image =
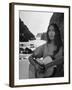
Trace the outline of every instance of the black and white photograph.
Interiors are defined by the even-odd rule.
[[[69,78],[70,80],[69,73],[70,73],[69,68],[70,61],[69,58],[69,22],[70,24],[69,17],[69,7],[67,6],[61,6],[43,5],[25,4],[20,5],[18,4],[13,4],[13,12],[14,18],[13,16],[14,22],[14,29],[13,27],[14,33],[14,62],[13,60],[14,66],[12,70],[12,67],[11,67],[13,74],[12,78],[14,82],[15,83],[11,83],[15,86],[16,85],[35,85],[52,84],[65,83],[69,83]]]
[[[57,77],[64,77],[64,53],[63,55],[64,51],[64,13],[60,13],[46,12],[39,12],[29,11],[31,12],[27,11],[19,11],[20,15],[19,20],[19,26],[20,24],[19,28],[20,32],[19,30],[19,61],[20,59],[19,64],[19,79],[34,78],[40,78]]]

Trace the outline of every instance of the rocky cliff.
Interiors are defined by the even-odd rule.
[[[48,24],[55,23],[58,25],[58,26],[61,33],[61,37],[63,42],[64,40],[64,13],[54,13],[51,18],[50,21],[50,23]],[[42,34],[41,38],[42,40],[46,40],[46,32]]]
[[[19,21],[19,41],[22,42],[26,42],[30,40],[35,40],[35,36],[30,32],[28,27],[23,23],[23,20],[22,22],[20,18]]]
[[[63,41],[64,37],[64,13],[54,13],[50,20],[50,25],[52,23],[56,23],[58,26],[61,33],[61,37]]]

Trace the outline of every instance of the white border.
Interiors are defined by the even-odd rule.
[[[63,82],[68,82],[69,76],[68,72],[69,74],[69,55],[68,57],[69,49],[69,9],[68,8],[64,8],[60,7],[62,8],[56,7],[58,8],[54,7],[46,7],[40,6],[42,7],[36,6],[32,6],[22,5],[24,6],[19,5],[15,5],[14,8],[14,18],[15,16],[14,21],[14,35],[15,39],[14,40],[14,44],[15,48],[14,49],[15,54],[14,57],[15,55],[14,60],[14,85],[17,85],[15,86],[20,85],[28,85],[33,84],[31,85],[36,84],[46,84],[50,83],[48,84],[53,83],[63,83],[61,82],[65,83]],[[19,10],[29,10],[40,11],[55,12],[63,12],[64,14],[64,77],[53,78],[39,79],[29,79],[19,80]]]

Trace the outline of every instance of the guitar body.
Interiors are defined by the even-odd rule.
[[[56,65],[60,65],[60,64],[63,64],[65,62],[63,60],[64,59],[64,56],[59,57],[53,61],[52,58],[50,56],[47,56],[46,58],[43,59],[43,60],[38,59],[38,60],[35,60],[35,62],[37,61],[38,63],[36,63],[38,67],[35,67],[34,65],[31,64],[30,65],[32,68],[29,67],[30,70],[29,71],[30,72],[30,76],[33,76],[33,78],[43,78],[46,77],[47,78],[47,77],[50,77],[53,74],[54,71],[54,69],[56,67]],[[45,68],[42,67],[43,64],[45,65]],[[31,78],[32,78],[32,77]]]
[[[37,78],[49,77],[50,76],[53,74],[54,68],[56,66],[53,66],[51,67],[46,70],[45,69],[42,73],[42,70],[38,69],[40,70],[36,70],[35,69],[36,73]],[[47,56],[47,57],[43,59],[42,63],[45,65],[52,62],[53,61],[51,57],[49,56]],[[40,62],[41,62],[41,61],[40,60]]]

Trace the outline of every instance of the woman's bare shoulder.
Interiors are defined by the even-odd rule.
[[[44,47],[48,46],[47,45],[47,43],[45,43],[41,46]]]
[[[36,48],[33,52],[33,56],[38,57],[42,57],[44,49],[44,47],[47,45],[45,44],[42,45]]]

